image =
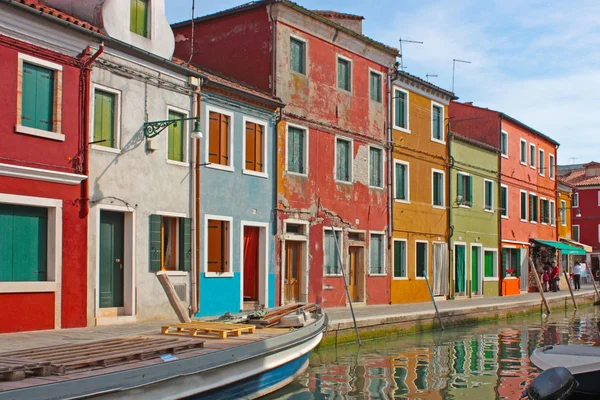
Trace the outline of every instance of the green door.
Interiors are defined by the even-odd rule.
[[[472,263],[471,284],[471,294],[479,294],[480,266],[480,253],[479,255],[480,247],[472,247],[472,254],[471,259]]]
[[[455,248],[455,292],[460,294],[464,294],[466,289],[466,246],[462,245],[457,245]]]
[[[124,278],[123,265],[124,229],[124,214],[117,212],[101,211],[100,218],[100,250],[99,254],[100,274],[100,295],[99,304],[101,308],[123,307],[123,282]]]

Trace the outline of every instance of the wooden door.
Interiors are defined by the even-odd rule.
[[[124,287],[123,283],[124,279],[123,263],[124,233],[124,214],[117,212],[101,211],[100,218],[100,250],[99,254],[100,278],[100,285],[99,283],[100,295],[99,304],[100,308],[104,308],[123,307]]]
[[[358,301],[358,295],[359,291],[358,284],[358,269],[360,257],[360,253],[359,252],[360,248],[356,247],[349,247],[349,255],[348,282],[348,289],[350,297],[350,301],[354,302]]]
[[[284,278],[284,303],[293,303],[299,301],[300,283],[300,277],[302,254],[302,242],[298,242],[286,241],[286,262]]]

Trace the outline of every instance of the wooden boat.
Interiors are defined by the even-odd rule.
[[[594,398],[600,398],[600,385],[598,382],[600,379],[600,347],[596,347],[587,345],[572,344],[570,345],[564,345],[548,346],[534,350],[530,358],[531,362],[538,368],[544,371],[548,370],[552,368],[563,367],[567,368],[578,384],[574,394],[590,396]]]
[[[290,383],[307,369],[309,354],[320,342],[327,325],[327,316],[320,310],[316,310],[301,328],[285,328],[269,327],[256,330],[253,325],[210,323],[177,324],[148,335],[49,348],[31,349],[13,353],[0,354],[0,378],[4,375],[5,381],[0,381],[0,400],[77,399],[85,398],[112,399],[239,399],[254,399],[275,391]]]

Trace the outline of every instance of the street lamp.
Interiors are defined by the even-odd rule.
[[[189,121],[194,120],[194,128],[191,135],[192,139],[201,139],[203,135],[200,129],[200,125],[198,117],[193,117],[189,118],[174,119],[166,120],[149,122],[145,122],[143,126],[144,136],[148,139],[154,138],[158,135],[165,129],[171,125],[175,124],[178,122]]]

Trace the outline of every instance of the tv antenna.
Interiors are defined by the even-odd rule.
[[[455,72],[455,66],[457,62],[469,64],[471,64],[471,62],[469,61],[457,59],[453,59],[453,66],[452,85],[452,92],[454,93]]]
[[[572,164],[575,164],[575,160],[578,158],[575,157],[571,157],[570,159]]]
[[[426,78],[427,82],[429,82],[429,78],[432,77],[434,78],[437,77],[439,76],[436,74],[426,74]]]
[[[424,43],[422,41],[404,40],[401,37],[399,40],[400,60],[400,69],[403,71],[405,67],[404,68],[403,60],[403,56],[402,43],[422,44]]]

